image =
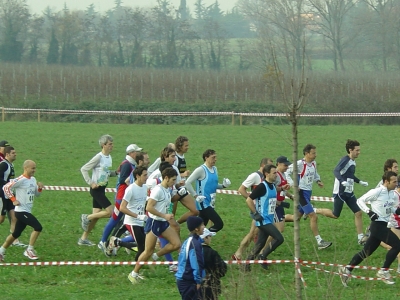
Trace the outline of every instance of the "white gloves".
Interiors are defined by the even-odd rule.
[[[230,186],[231,185],[231,181],[227,178],[225,178],[224,177],[223,182],[222,184],[224,188],[226,188]]]
[[[137,218],[138,220],[143,221],[147,221],[148,217],[148,216],[144,214],[145,215],[138,215]]]
[[[345,187],[349,187],[351,185],[346,181],[344,181],[340,184]],[[360,183],[361,183],[361,182],[360,181]]]
[[[365,187],[368,186],[368,182],[363,181],[359,181],[359,184]]]
[[[204,196],[200,195],[198,196],[197,196],[195,200],[199,203],[201,203],[207,198]]]
[[[178,189],[178,192],[177,193],[181,196],[185,196],[183,195],[187,194],[187,191],[185,187],[180,187],[182,188]]]

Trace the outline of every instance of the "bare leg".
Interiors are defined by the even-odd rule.
[[[31,234],[29,242],[29,246],[34,246],[35,243],[40,233],[39,231],[33,231]]]
[[[187,195],[187,196],[180,200],[181,204],[186,207],[189,211],[182,215],[177,221],[180,225],[181,224],[185,222],[189,216],[198,216],[199,214],[199,212],[196,207],[195,201],[191,195]]]
[[[181,246],[181,242],[179,237],[176,232],[173,228],[169,227],[162,234],[163,238],[165,238],[169,243],[162,248],[157,252],[157,256],[159,256],[159,257],[172,252],[179,249]]]
[[[362,215],[362,211],[358,211],[360,212],[355,213],[355,223],[357,234],[362,234],[363,232],[363,224]]]
[[[139,272],[142,267],[142,265],[138,264],[139,262],[146,261],[150,258],[153,253],[157,241],[157,237],[150,231],[146,236],[145,241],[145,249],[139,257],[135,266],[134,271],[135,273],[139,273]]]
[[[334,215],[331,209],[321,208],[316,208],[316,213],[319,214],[323,215],[330,218],[337,219],[338,217]]]
[[[253,240],[258,233],[258,229],[255,225],[255,221],[253,220],[251,224],[251,227],[249,232],[242,240],[238,249],[237,250],[234,255],[239,259],[241,259],[243,254],[243,253]]]
[[[310,227],[314,235],[315,236],[319,235],[318,227],[317,220],[318,222],[318,217],[316,213],[315,212],[308,214],[308,215],[310,219]]]

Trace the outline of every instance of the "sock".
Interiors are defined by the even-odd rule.
[[[364,236],[364,234],[362,233],[360,234],[358,234],[358,240],[361,240]]]
[[[159,256],[155,253],[153,253],[152,257],[154,260],[158,260],[159,258]]]
[[[1,246],[0,249],[0,253],[3,254],[5,253],[6,249],[5,248]]]
[[[321,239],[320,235],[316,235],[318,236],[315,236],[315,238],[317,242],[318,243],[320,243],[322,241],[322,237]]]
[[[28,248],[28,250],[33,250],[35,248],[33,246],[29,245]]]

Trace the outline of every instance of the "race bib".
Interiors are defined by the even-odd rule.
[[[268,212],[269,216],[270,214],[274,214],[275,212],[277,199],[275,198],[270,198],[269,201],[269,205]]]
[[[354,180],[350,178],[347,178],[347,182],[349,186],[346,187],[344,191],[344,192],[351,193],[353,192],[354,188]]]
[[[210,206],[213,208],[215,208],[216,194],[217,193],[213,193],[211,194],[210,195],[211,200],[210,202]]]

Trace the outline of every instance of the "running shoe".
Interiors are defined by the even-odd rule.
[[[32,260],[37,260],[38,258],[38,257],[34,249],[26,249],[23,254],[25,256]]]

